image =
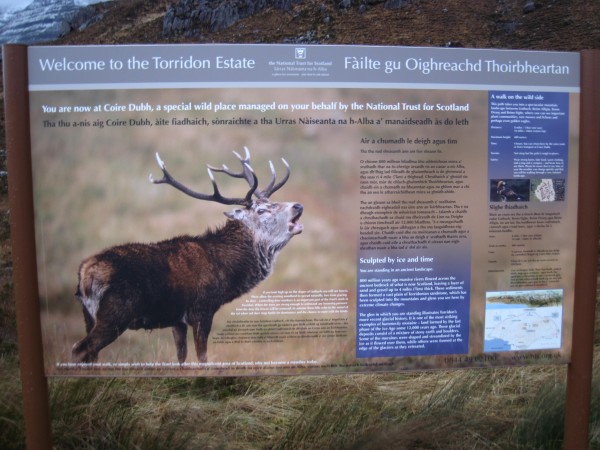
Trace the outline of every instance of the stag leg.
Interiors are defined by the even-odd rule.
[[[193,334],[196,352],[198,360],[200,363],[207,362],[207,340],[204,336],[201,329],[200,323],[198,323],[193,326]]]
[[[177,350],[177,355],[178,361],[181,365],[185,362],[187,355],[187,324],[182,322],[172,327],[172,331],[176,346]]]
[[[211,329],[212,323],[212,315],[208,318],[203,318],[199,321],[193,324],[193,334],[195,345],[196,352],[197,356],[199,362],[207,362],[207,347],[208,337]]]
[[[72,353],[73,360],[77,362],[97,362],[99,351],[117,339],[127,328],[127,324],[131,322],[130,317],[132,316],[126,311],[122,310],[119,314],[115,314],[114,304],[120,301],[120,299],[107,294],[102,300],[104,308],[98,309],[93,326],[87,336],[73,346]],[[86,327],[94,321],[91,316],[88,321],[86,317]]]
[[[82,307],[83,311],[84,321],[85,321],[86,333],[90,333],[95,324],[95,320],[94,319],[88,311],[86,307],[84,306]]]
[[[108,345],[118,338],[122,334],[126,327],[120,327],[113,324],[108,324],[106,325],[99,321],[97,321],[95,325],[86,337],[74,345],[72,352],[72,357],[74,361],[88,363],[97,361],[99,351]]]

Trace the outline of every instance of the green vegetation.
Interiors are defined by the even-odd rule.
[[[566,371],[563,366],[509,368],[357,375],[242,378],[98,379],[50,379],[49,384],[53,437],[55,449],[191,449],[200,448],[223,449],[310,449],[333,448],[371,449],[458,449],[471,448],[494,449],[558,449],[562,446]],[[0,363],[0,449],[24,449],[24,431],[17,360],[5,357]],[[590,448],[600,448],[600,366],[596,364],[594,370]]]

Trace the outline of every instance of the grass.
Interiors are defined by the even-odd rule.
[[[113,378],[73,379],[51,378],[49,384],[53,436],[55,449],[299,449],[339,448],[344,449],[460,449],[469,448],[492,449],[543,449],[562,448],[566,370],[562,365],[533,367],[325,376],[169,379],[117,379]],[[15,359],[4,358],[1,362],[0,397],[0,449],[24,449],[24,430],[17,363]],[[594,373],[590,448],[600,448],[600,374],[597,351]]]
[[[162,423],[157,416],[158,409],[149,399],[139,400],[147,394],[140,390],[146,387],[141,381],[111,379],[105,380],[59,380],[52,383],[50,393],[50,409],[53,420],[52,425],[55,448],[102,449],[153,449],[169,447],[175,449],[187,448],[190,432],[168,423]]]
[[[562,449],[563,425],[565,416],[564,395],[567,386],[562,381],[554,383],[545,383],[537,392],[531,403],[525,411],[523,418],[515,427],[514,440],[521,448]],[[597,357],[593,372],[590,422],[590,449],[600,449],[600,365]]]
[[[0,448],[7,449],[20,449],[25,447],[25,427],[22,407],[21,386],[18,368],[18,361],[12,357],[3,355],[0,360]]]

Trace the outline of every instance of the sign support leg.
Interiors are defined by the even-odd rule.
[[[34,235],[34,224],[30,140],[27,53],[27,47],[19,45],[8,45],[3,47],[4,69],[4,90],[5,94],[7,161],[9,181],[9,198],[10,202],[14,289],[16,301],[16,313],[20,366],[27,449],[48,449],[52,448],[47,382],[44,370],[37,275],[35,242],[30,238]]]
[[[600,182],[600,51],[594,50],[581,52],[581,90],[579,199],[577,229],[577,254],[575,284],[575,302],[573,324],[572,353],[571,361],[568,366],[564,449],[588,449],[593,353],[597,272],[598,216]]]

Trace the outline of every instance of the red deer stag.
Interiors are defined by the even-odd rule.
[[[72,357],[76,362],[96,362],[101,349],[113,342],[127,329],[151,329],[172,327],[179,363],[184,363],[187,355],[187,325],[192,327],[197,358],[201,362],[207,362],[207,342],[214,316],[221,306],[246,293],[270,275],[276,256],[292,237],[302,232],[303,226],[298,221],[303,211],[302,204],[291,202],[272,202],[268,198],[286,183],[290,174],[289,164],[282,158],[287,173],[277,184],[274,166],[270,161],[271,180],[264,190],[258,190],[258,178],[250,165],[250,155],[247,147],[245,158],[234,152],[243,167],[240,172],[231,171],[225,164],[220,168],[206,166],[214,190],[211,195],[195,192],[174,179],[157,153],[156,158],[164,176],[157,181],[150,176],[150,182],[168,184],[193,198],[241,207],[225,213],[228,219],[222,227],[199,236],[182,236],[152,244],[132,243],[112,247],[86,259],[80,265],[76,296],[82,304],[87,336],[73,346]],[[230,198],[221,196],[212,172],[223,172],[232,177],[245,179],[250,187],[244,198]]]

